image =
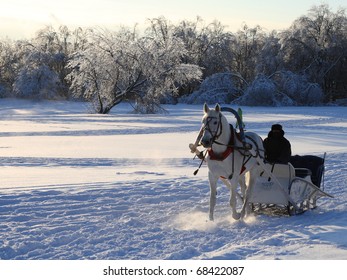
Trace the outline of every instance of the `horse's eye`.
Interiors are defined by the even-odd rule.
[[[215,120],[214,125],[217,125],[218,122],[216,121]]]

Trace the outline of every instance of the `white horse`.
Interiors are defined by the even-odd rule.
[[[190,145],[192,152],[200,153],[196,148],[199,137],[200,139],[200,144],[207,149],[208,154],[205,158],[208,166],[208,175],[210,187],[210,198],[209,219],[214,220],[214,209],[216,204],[217,186],[218,179],[221,179],[226,186],[230,189],[230,204],[232,211],[232,217],[237,220],[244,217],[248,211],[248,204],[247,199],[249,190],[254,184],[261,171],[261,169],[257,163],[259,158],[263,158],[263,144],[260,136],[252,132],[246,132],[243,141],[239,139],[235,130],[228,122],[227,118],[221,113],[221,108],[218,103],[214,109],[210,109],[205,103],[204,108],[204,115],[202,121],[202,127],[199,135],[196,144]],[[242,201],[242,206],[241,211],[237,211],[237,195]],[[238,183],[240,184],[241,190],[241,196],[237,190]]]

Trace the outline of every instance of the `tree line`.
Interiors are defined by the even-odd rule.
[[[173,24],[163,17],[149,19],[144,29],[137,26],[120,28],[116,31],[98,28],[78,29],[71,30],[65,26],[61,26],[57,29],[48,26],[38,31],[34,38],[26,40],[0,40],[0,97],[11,97],[49,99],[81,99],[91,101],[97,113],[107,113],[115,106],[125,100],[131,100],[137,112],[150,113],[159,111],[163,102],[185,102],[192,103],[215,98],[224,102],[237,102],[248,105],[274,105],[278,104],[309,105],[330,102],[347,97],[347,19],[343,7],[333,12],[327,4],[314,6],[304,15],[295,20],[287,30],[266,32],[260,26],[250,27],[245,23],[236,33],[227,31],[225,26],[217,21],[207,24],[199,16],[193,21],[184,20],[177,24]]]

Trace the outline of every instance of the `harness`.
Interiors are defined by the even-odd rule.
[[[215,153],[212,149],[208,150],[208,155],[209,153],[210,160],[214,160],[221,161],[225,160],[230,154],[234,152],[234,130],[232,126],[233,125],[230,125],[231,135],[229,142],[227,145],[227,149],[221,154],[219,154]],[[215,139],[213,142],[220,145],[224,145],[223,144],[219,144]]]
[[[243,156],[242,165],[239,175],[241,175],[246,169],[246,165],[252,157],[254,157],[252,154],[247,151],[253,147],[254,146],[249,147],[248,145],[247,148],[244,142],[242,147],[238,146],[236,146],[234,141],[235,137],[235,131],[232,125],[230,123],[229,125],[231,132],[231,136],[228,144],[226,145],[217,141],[214,141],[215,144],[222,145],[227,147],[226,151],[219,155],[214,154],[212,150],[209,150],[210,160],[214,160],[221,161],[225,160],[231,153],[232,155],[232,161],[233,161],[231,174],[228,177],[228,179],[232,179],[234,175],[235,171],[234,168],[235,154],[234,150],[238,152]],[[257,144],[251,137],[245,136],[245,138],[249,139],[253,143],[256,148],[257,153],[255,157],[259,155],[259,148]],[[236,133],[236,137],[241,141],[242,141],[241,137],[239,133]],[[226,179],[227,178],[222,177],[222,178]],[[211,154],[213,155],[211,158]]]

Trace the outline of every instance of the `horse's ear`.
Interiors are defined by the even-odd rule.
[[[217,103],[215,107],[216,112],[220,112],[221,108],[219,104]]]
[[[209,112],[209,108],[207,104],[205,102],[204,104],[204,108],[203,106],[204,110],[204,113],[208,113]]]

